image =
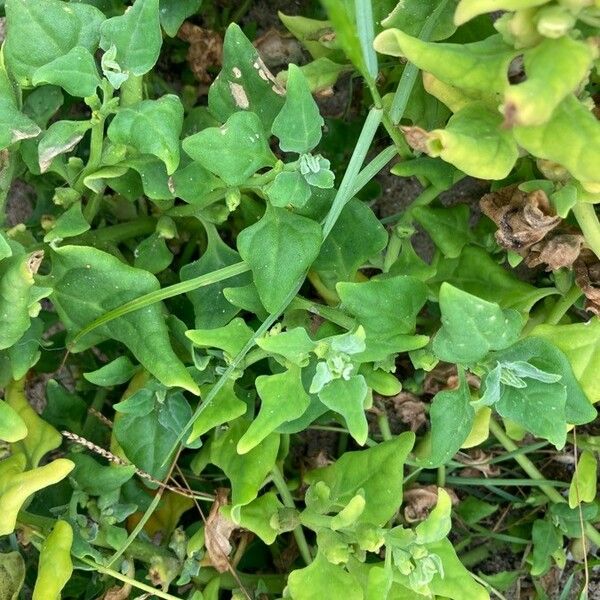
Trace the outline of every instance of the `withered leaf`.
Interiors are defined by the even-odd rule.
[[[547,233],[559,225],[561,221],[560,217],[552,214],[548,198],[543,190],[538,190],[528,193],[523,192],[515,186],[510,186],[487,194],[479,201],[483,213],[495,222],[498,227],[495,237],[498,243],[506,249],[521,252],[543,239]]]
[[[529,252],[525,258],[525,262],[530,268],[545,264],[547,272],[559,269],[563,267],[571,267],[579,255],[584,242],[584,238],[581,234],[573,233],[563,233],[556,231],[550,233],[542,240],[529,248]]]
[[[214,31],[206,29],[187,21],[182,24],[177,36],[190,44],[188,50],[187,57],[188,63],[195,77],[202,83],[209,83],[213,80],[207,70],[213,67],[217,67],[221,65],[223,46],[223,40],[220,34]]]
[[[430,511],[434,508],[437,503],[438,495],[438,489],[436,485],[427,485],[414,487],[405,490],[403,494],[404,508],[403,510],[406,521],[412,523],[422,521],[427,518]],[[444,488],[449,495],[453,505],[458,504],[459,500],[455,492],[449,488]]]
[[[394,411],[402,422],[410,426],[411,431],[416,432],[426,421],[425,404],[416,396],[408,392],[400,392],[400,393],[386,400],[394,405]]]
[[[574,264],[575,279],[577,284],[586,296],[586,301],[585,308],[587,311],[600,316],[600,261],[590,249],[584,248],[577,259]]]
[[[287,65],[291,63],[300,64],[303,60],[303,53],[302,48],[298,41],[290,35],[287,35],[276,29],[271,28],[254,41],[254,45],[268,68],[273,69]]]
[[[223,488],[219,488],[216,493],[216,497],[206,521],[205,530],[205,544],[207,552],[207,556],[215,569],[221,573],[226,572],[229,568],[229,554],[231,553],[232,547],[230,540],[231,535],[237,527],[234,522],[224,517],[220,511],[220,507],[228,504],[228,490]]]

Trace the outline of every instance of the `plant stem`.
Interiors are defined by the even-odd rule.
[[[146,217],[106,227],[82,234],[71,239],[70,243],[74,244],[95,245],[107,243],[117,243],[142,235],[154,232],[157,221],[154,217]]]
[[[272,481],[277,489],[284,505],[289,508],[296,508],[294,501],[288,488],[282,473],[279,467],[275,465],[271,472]],[[293,532],[297,544],[301,555],[305,563],[308,565],[312,562],[312,556],[301,525],[297,525]]]
[[[500,425],[494,419],[490,419],[489,427],[491,432],[505,449],[510,452],[514,452],[519,448],[506,434]],[[515,454],[514,459],[529,476],[534,480],[544,480],[543,476],[530,459],[525,454]],[[567,500],[553,487],[543,484],[539,486],[552,503],[563,503]],[[600,532],[588,521],[585,525],[585,532],[591,542],[600,548]]]
[[[387,441],[393,439],[393,435],[390,428],[389,421],[387,414],[383,409],[377,416],[377,420],[381,435],[384,441]]]
[[[572,210],[583,233],[587,244],[600,260],[600,223],[593,204],[581,202],[575,205]]]
[[[300,296],[296,296],[290,305],[291,308],[303,309],[312,314],[317,315],[348,330],[352,330],[357,325],[354,319],[342,311],[342,310],[311,301]]]
[[[391,215],[380,220],[382,224],[387,224],[399,221],[404,222],[409,222],[411,213],[416,207],[425,206],[431,203],[443,191],[433,186],[431,186],[424,189],[404,211]]]
[[[555,325],[559,323],[562,318],[571,307],[581,296],[582,292],[577,285],[573,285],[567,292],[566,294],[557,300],[544,322],[546,324]]]

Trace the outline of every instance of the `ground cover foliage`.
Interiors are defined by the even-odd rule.
[[[600,6],[597,0],[332,0],[272,3],[219,0],[2,0],[0,68],[0,479],[0,599],[263,598],[376,600],[380,599],[597,598],[597,461],[600,439],[594,404],[600,400],[600,139],[598,74]],[[477,189],[475,202],[460,200],[465,184]]]

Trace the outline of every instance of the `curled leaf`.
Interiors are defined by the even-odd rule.
[[[178,32],[177,36],[190,44],[187,53],[187,60],[191,70],[195,77],[202,83],[209,83],[213,80],[208,71],[212,67],[221,65],[221,58],[223,50],[223,41],[221,35],[214,31],[203,28],[186,20],[182,25]]]
[[[585,307],[587,311],[600,316],[600,262],[593,252],[588,249],[583,249],[574,264],[575,278],[577,284],[583,291],[587,299]]]
[[[565,267],[571,267],[580,254],[584,242],[584,238],[581,234],[575,233],[571,233],[551,232],[546,238],[529,248],[529,253],[525,259],[525,263],[532,268],[543,264],[547,265],[546,270],[552,271]]]
[[[221,514],[220,510],[221,506],[227,505],[228,489],[219,488],[207,519],[205,529],[205,544],[208,557],[213,567],[218,571],[222,573],[228,570],[229,566],[229,562],[228,557],[232,549],[230,541],[231,534],[237,527],[235,523]]]
[[[560,217],[551,214],[549,199],[541,189],[530,193],[523,192],[514,186],[510,186],[485,195],[480,202],[482,212],[495,222],[499,228],[496,234],[496,239],[501,246],[508,250],[522,251],[543,239],[546,234],[557,226],[561,221]]]

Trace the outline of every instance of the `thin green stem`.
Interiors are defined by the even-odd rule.
[[[272,469],[271,474],[272,480],[280,496],[283,503],[286,507],[295,509],[295,503],[288,488],[280,468],[277,465]],[[293,532],[299,551],[304,561],[308,566],[312,561],[312,556],[301,525],[297,525]]]
[[[383,440],[386,441],[393,439],[393,435],[390,428],[389,421],[387,414],[383,409],[377,416],[378,427],[379,427]]]
[[[555,325],[559,323],[562,318],[579,298],[581,298],[582,292],[577,285],[573,285],[567,292],[566,294],[557,300],[544,321],[546,324]]]
[[[511,452],[515,452],[518,447],[506,434],[500,425],[494,419],[490,419],[490,431],[507,451]],[[516,454],[514,459],[528,475],[534,480],[543,480],[543,476],[527,456],[522,454]],[[539,486],[552,503],[562,503],[566,502],[565,498],[553,487],[543,484]],[[600,548],[600,532],[588,521],[585,525],[585,533],[593,544]]]
[[[397,148],[392,145],[382,151],[363,168],[355,179],[355,184],[351,195],[354,196],[378,174],[391,160],[397,156]]]
[[[445,465],[440,465],[437,469],[437,486],[440,487],[444,487],[446,483],[446,469]]]
[[[104,196],[104,190],[100,191],[100,192],[93,194],[89,200],[84,208],[83,213],[84,217],[90,225],[98,213],[101,207]]]
[[[168,600],[180,600],[180,598],[138,581],[110,568],[99,564],[85,557],[79,557],[78,560],[91,567],[98,572],[108,575],[131,586],[144,591],[154,596]]]
[[[90,408],[100,413],[108,394],[107,388],[99,388],[96,393]],[[96,418],[90,410],[87,415],[82,430],[83,438],[90,439],[97,422]]]
[[[600,222],[596,213],[594,205],[589,203],[580,202],[575,205],[572,210],[583,233],[587,244],[600,260]]]
[[[134,220],[106,227],[82,234],[71,239],[69,243],[76,244],[82,244],[95,246],[102,244],[118,243],[141,235],[152,233],[156,228],[157,219],[150,217],[145,217]]]
[[[353,197],[356,181],[367,153],[369,149],[375,134],[381,122],[382,114],[382,109],[372,108],[368,115],[341,183],[330,210],[323,224],[323,236],[324,240],[328,236],[347,202]]]
[[[317,315],[348,330],[352,330],[356,325],[356,321],[351,317],[338,308],[335,308],[311,301],[300,296],[296,296],[290,305],[291,308],[296,308],[305,310],[310,313]]]
[[[93,330],[113,320],[157,302],[179,295],[222,281],[226,280],[249,271],[249,267],[243,262],[239,262],[204,275],[163,288],[135,299],[105,313],[82,329],[73,339],[71,345],[75,346],[82,338]]]
[[[413,63],[407,63],[404,69],[396,91],[393,98],[389,114],[393,125],[397,125],[403,117],[411,93],[417,78],[419,70]],[[429,41],[436,25],[443,11],[445,10],[449,0],[442,0],[426,20],[420,32],[419,38],[423,41]]]

